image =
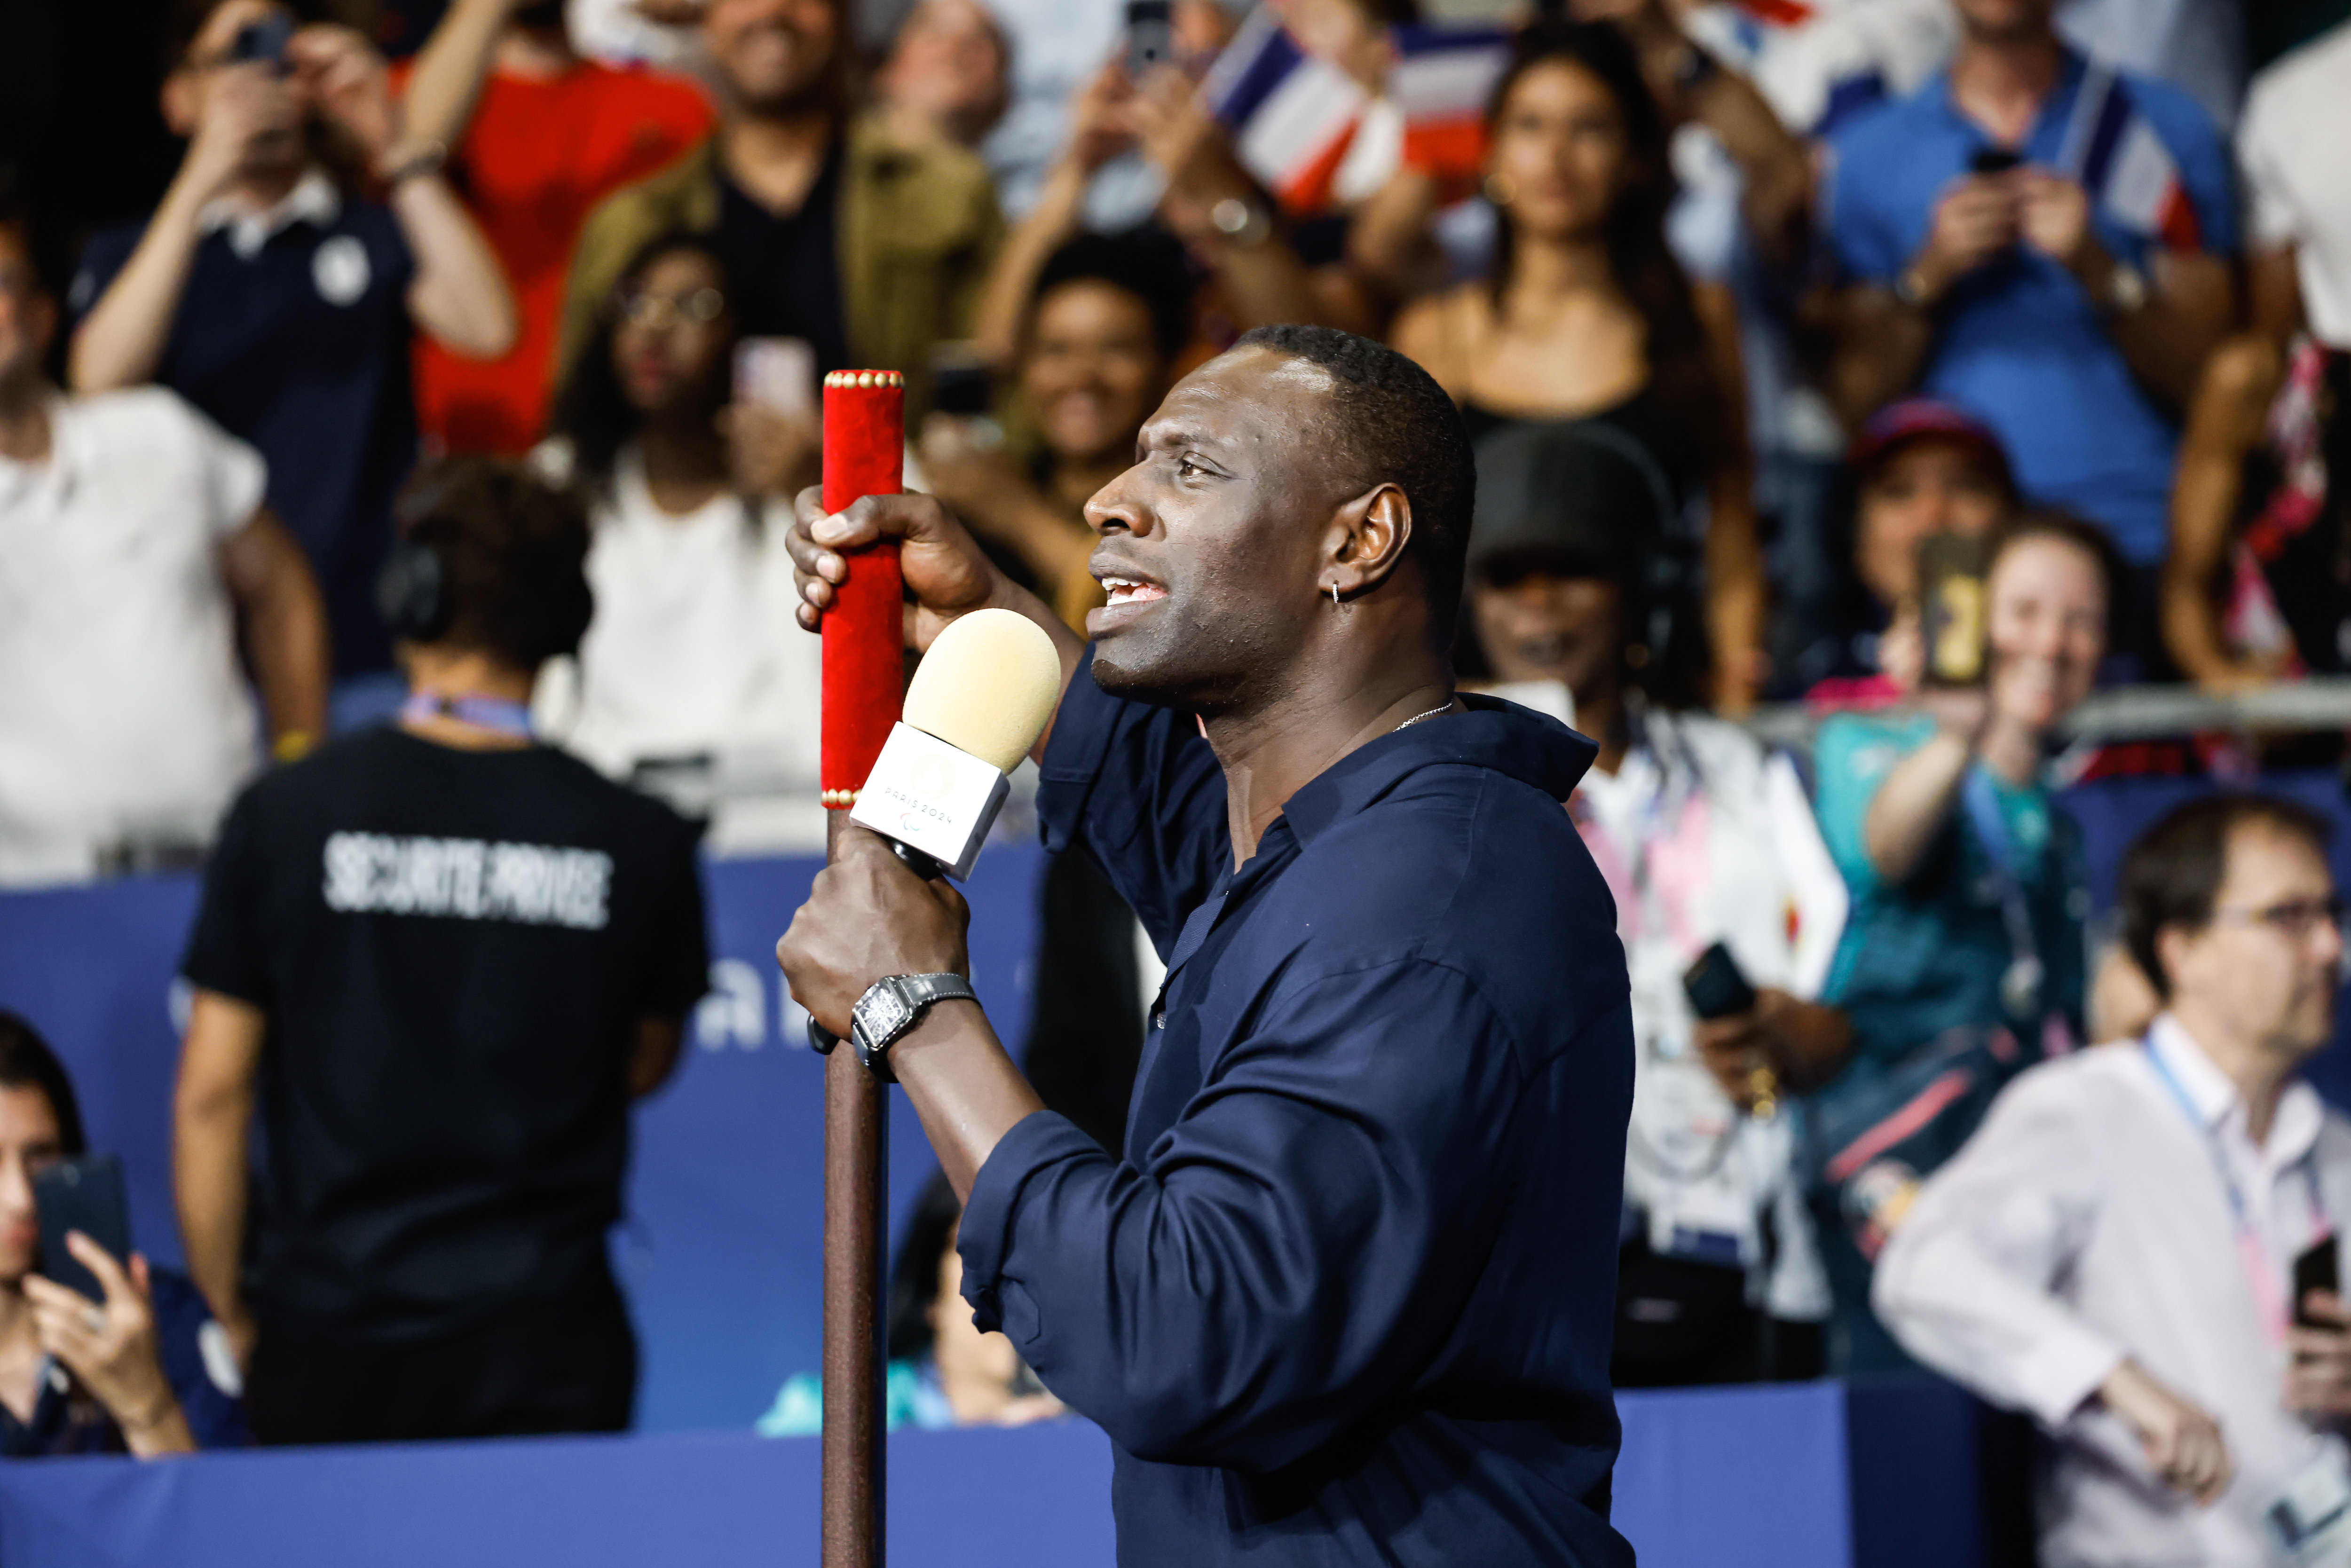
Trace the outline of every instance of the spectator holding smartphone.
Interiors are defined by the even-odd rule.
[[[305,548],[327,603],[345,721],[396,704],[390,644],[373,605],[374,581],[391,538],[391,503],[415,457],[416,438],[408,357],[417,329],[459,353],[493,358],[513,342],[514,307],[496,258],[441,172],[444,149],[406,147],[383,63],[357,31],[337,26],[294,26],[293,13],[269,0],[201,0],[181,9],[162,100],[167,123],[192,140],[165,198],[145,222],[99,233],[90,243],[69,302],[78,316],[68,356],[73,389],[89,394],[159,381],[262,455],[268,466],[268,502]]]
[[[2027,500],[2076,511],[2104,528],[2130,567],[2116,609],[2123,651],[2146,658],[2159,653],[2155,609],[2179,413],[2232,318],[2230,262],[2238,246],[2228,158],[2209,118],[2179,89],[2082,56],[2062,42],[2051,25],[2055,0],[1952,0],[1962,35],[1950,66],[1910,96],[1859,116],[1834,137],[1823,221],[1834,258],[1850,284],[1841,293],[1832,389],[1850,425],[1913,388],[1968,409],[1998,434]]]
[[[38,1228],[32,1182],[41,1170],[87,1151],[76,1095],[60,1061],[24,1019],[0,1010],[0,1458],[108,1451],[150,1458],[246,1443],[238,1375],[225,1336],[195,1288],[183,1276],[152,1268],[142,1256],[116,1260],[86,1236],[68,1235],[72,1256],[102,1282],[104,1301],[91,1301],[38,1273]]]
[[[2345,1520],[2305,1556],[2292,1553],[2294,1534],[2351,1500],[2341,1428],[2351,1409],[2351,1314],[2335,1285],[2298,1294],[2297,1274],[2338,1246],[2335,1217],[2351,1213],[2351,1127],[2295,1074],[2333,1037],[2344,910],[2328,867],[2326,822],[2299,805],[2262,797],[2213,795],[2179,807],[2140,837],[2123,862],[2118,892],[2126,944],[2165,1005],[2143,1038],[2033,1068],[2007,1088],[1970,1145],[1925,1184],[1880,1259],[1875,1299],[1887,1324],[1923,1361],[1998,1405],[2031,1413],[2054,1441],[2054,1463],[2039,1495],[2043,1563],[2239,1564],[2339,1560]]]
[[[1836,612],[1798,655],[1792,674],[1814,707],[1874,706],[1898,700],[1916,682],[1917,671],[1899,667],[1917,649],[1918,548],[1938,533],[1972,539],[1990,539],[2018,508],[2014,482],[1999,439],[1985,423],[1953,404],[1913,397],[1881,409],[1861,428],[1846,457],[1855,492],[1851,570]]]
[[[2018,1067],[2084,1040],[2085,936],[2088,901],[2077,831],[2054,803],[2043,769],[2048,747],[2062,719],[2088,695],[2105,652],[2111,579],[2108,547],[2094,527],[2058,514],[2029,513],[2004,531],[1981,578],[1981,677],[1970,686],[1922,685],[1924,654],[1904,659],[1917,709],[1890,716],[1837,714],[1822,727],[1815,747],[1816,810],[1824,840],[1851,892],[1851,911],[1823,994],[1852,1020],[1853,1053],[1844,1069],[1806,1098],[1809,1181],[1837,1308],[1830,1344],[1833,1370],[1863,1373],[1906,1363],[1867,1309],[1870,1265],[1925,1175],[1963,1141],[1994,1092]]]
[[[797,601],[782,538],[786,497],[817,480],[816,423],[730,393],[740,338],[734,282],[712,238],[677,232],[653,239],[616,282],[592,344],[563,388],[545,459],[564,467],[589,499],[593,538],[586,567],[596,606],[575,660],[556,660],[541,676],[535,702],[544,732],[607,774],[624,780],[644,765],[695,761],[807,783],[790,798],[718,802],[711,824],[713,847],[732,851],[781,838],[804,844],[822,833],[816,791],[820,650],[792,626]]]
[[[1599,753],[1569,807],[1614,897],[1630,976],[1636,1071],[1625,1167],[1626,1235],[1621,1247],[1612,1380],[1620,1387],[1746,1381],[1814,1373],[1828,1291],[1793,1171],[1792,1125],[1772,1101],[1834,1071],[1847,1045],[1844,1019],[1817,1001],[1847,902],[1792,767],[1738,727],[1693,710],[1646,658],[1653,633],[1642,540],[1654,535],[1667,487],[1645,451],[1606,426],[1521,426],[1481,444],[1467,595],[1479,653],[1505,696],[1524,697],[1528,682],[1565,685],[1576,726],[1598,743]],[[1719,942],[1746,980],[1750,1006],[1700,1018],[1685,980],[1693,964]]]

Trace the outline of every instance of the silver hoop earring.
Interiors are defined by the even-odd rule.
[[[1341,604],[1338,589],[1334,581],[1328,585],[1332,605],[1334,610],[1340,608]]]

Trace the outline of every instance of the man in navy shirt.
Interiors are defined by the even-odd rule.
[[[2027,500],[2062,506],[2100,523],[2143,579],[2126,611],[2126,639],[2152,646],[2153,573],[2165,553],[2177,422],[2204,360],[2230,326],[2232,306],[2227,260],[2237,246],[2227,154],[2203,111],[2175,87],[2116,72],[2063,46],[2050,25],[2053,0],[1954,0],[1963,36],[1951,65],[1912,95],[1860,117],[1834,137],[1824,219],[1832,251],[1848,279],[1836,380],[1852,422],[1915,387],[1969,411],[1998,434]]]
[[[1050,844],[1084,844],[1110,872],[1166,959],[1120,1161],[1040,1103],[972,1000],[933,1003],[884,1050],[961,1197],[964,1288],[984,1329],[1004,1332],[1054,1393],[1112,1436],[1123,1563],[1630,1563],[1606,1517],[1618,1432],[1607,1376],[1631,1051],[1627,981],[1608,892],[1561,808],[1594,749],[1557,723],[1491,699],[1457,697],[1448,660],[1475,477],[1459,417],[1433,380],[1391,350],[1323,328],[1262,328],[1178,385],[1140,435],[1141,460],[1088,505],[1110,603],[1091,614],[1092,655],[928,497],[871,498],[831,518],[806,494],[792,538],[810,624],[831,602],[842,548],[900,535],[921,638],[974,608],[1015,607],[1056,637],[1067,685],[1041,756],[1040,812]],[[966,970],[966,906],[947,884],[916,880],[869,833],[847,835],[778,948],[795,996],[836,1033],[877,980]]]
[[[327,604],[338,678],[387,670],[391,650],[371,595],[391,532],[391,503],[417,455],[409,371],[412,322],[455,352],[486,358],[504,352],[514,333],[514,308],[495,257],[440,172],[446,148],[402,143],[381,59],[351,28],[292,26],[284,8],[263,0],[220,0],[209,9],[183,6],[191,26],[162,92],[166,121],[192,141],[177,177],[149,220],[95,235],[72,288],[71,383],[81,393],[161,382],[262,454],[268,466],[267,502],[305,547]],[[388,188],[381,204],[353,193],[354,162]]]

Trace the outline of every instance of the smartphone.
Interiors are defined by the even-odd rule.
[[[246,25],[235,34],[227,55],[230,64],[266,63],[283,69],[285,52],[293,34],[292,21],[283,11],[274,11],[265,17]]]
[[[1703,1021],[1750,1012],[1757,1005],[1757,994],[1725,944],[1717,941],[1701,955],[1684,975],[1684,988],[1694,1014]]]
[[[1991,551],[1988,538],[1940,532],[1921,540],[1917,566],[1921,627],[1925,655],[1924,682],[1941,687],[1965,687],[1980,684],[1985,674],[1988,628],[1986,587]]]
[[[1128,0],[1125,6],[1126,36],[1125,72],[1130,81],[1140,81],[1146,74],[1174,58],[1171,0]]]
[[[2011,149],[1987,146],[1979,149],[1971,155],[1969,166],[1971,173],[1980,176],[1994,176],[2004,173],[2019,166],[2023,161],[2020,152]]]
[[[57,1162],[35,1175],[33,1187],[38,1220],[40,1274],[78,1292],[93,1302],[103,1302],[106,1294],[97,1277],[67,1249],[67,1232],[78,1230],[127,1267],[130,1247],[128,1209],[120,1161],[112,1155],[87,1155]]]
[[[984,360],[966,344],[941,344],[932,352],[932,411],[956,418],[976,419],[992,414],[994,392],[989,368]]]
[[[756,337],[741,340],[736,347],[733,366],[734,395],[737,401],[753,403],[789,415],[815,415],[816,360],[812,345],[805,340],[782,337]]]
[[[2340,1295],[2338,1237],[2329,1233],[2296,1257],[2293,1264],[2294,1322],[2297,1326],[2326,1330],[2336,1329],[2338,1325],[2309,1316],[2304,1304],[2308,1295],[2316,1291]]]

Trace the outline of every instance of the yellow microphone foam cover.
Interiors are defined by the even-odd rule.
[[[906,691],[903,721],[1008,774],[1035,744],[1056,707],[1061,686],[1061,659],[1050,636],[1029,618],[1009,610],[987,609],[962,615],[943,630],[921,661]]]

